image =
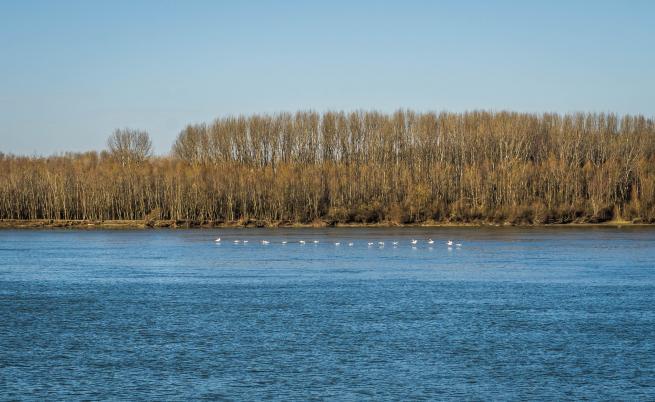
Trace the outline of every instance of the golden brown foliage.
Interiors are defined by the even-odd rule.
[[[369,112],[316,114],[312,112],[225,118],[208,125],[189,126],[177,137],[171,157],[149,158],[138,164],[124,164],[103,154],[91,153],[44,158],[0,156],[0,219],[167,219],[199,222],[247,220],[310,222],[321,219],[330,222],[460,222],[483,221],[523,223],[598,222],[617,218],[655,223],[655,121],[639,116],[618,117],[610,114],[537,115],[507,112],[423,113],[400,111],[391,115]]]

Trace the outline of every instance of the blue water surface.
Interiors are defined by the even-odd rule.
[[[0,399],[69,400],[121,399],[176,400],[202,399],[255,400],[266,398],[284,400],[330,399],[341,400],[502,399],[655,399],[655,228],[547,228],[295,229],[165,230],[124,231],[112,230],[0,230]],[[447,239],[463,245],[448,248]]]

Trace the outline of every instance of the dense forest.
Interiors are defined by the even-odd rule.
[[[0,154],[0,219],[10,219],[175,221],[190,224],[252,223],[263,224],[305,223],[446,223],[477,222],[527,224],[624,220],[655,224],[655,121],[651,118],[605,114],[531,114],[507,112],[427,113],[400,111],[390,114],[371,112],[305,112],[220,118],[212,123],[187,126],[179,135],[168,156],[153,156],[147,132],[118,130],[109,138],[107,151],[44,157],[26,157]]]

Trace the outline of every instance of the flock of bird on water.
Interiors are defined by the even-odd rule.
[[[462,243],[455,243],[451,240],[449,240],[444,243],[450,249],[453,247],[460,248],[462,245]],[[367,244],[368,247],[374,247],[377,243],[377,246],[381,248],[385,246],[385,242],[383,241],[374,242],[368,241]],[[234,239],[236,240],[231,241],[235,244],[246,244],[250,241],[246,240]],[[417,247],[420,241],[416,239],[412,239],[409,244],[413,247]],[[430,238],[424,242],[431,246],[435,244],[435,241]],[[391,241],[393,248],[400,246],[400,241]],[[267,240],[262,240],[259,242],[263,245],[268,245],[272,243]],[[308,242],[304,240],[300,240],[296,243],[303,245],[307,244]],[[347,247],[353,247],[356,243],[352,241],[347,243]],[[318,240],[314,240],[309,243],[317,245],[321,242]],[[290,243],[286,240],[282,240],[279,244],[284,245]],[[215,243],[221,244],[221,237],[215,239]],[[333,243],[335,247],[336,246],[341,246],[341,242],[338,241]]]

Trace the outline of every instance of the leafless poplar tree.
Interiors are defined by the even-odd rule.
[[[134,163],[140,163],[144,161],[152,155],[152,143],[148,133],[144,131],[135,130],[127,128],[125,129],[118,129],[107,139],[107,145],[111,155],[123,165]]]

